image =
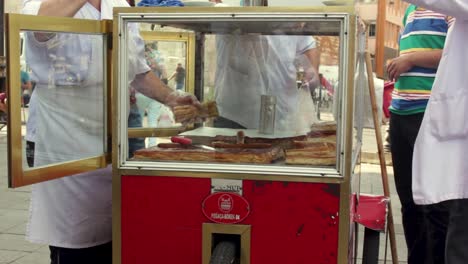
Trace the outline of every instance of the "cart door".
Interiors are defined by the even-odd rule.
[[[8,143],[9,187],[18,187],[55,179],[106,167],[110,162],[111,145],[110,122],[110,65],[110,39],[111,21],[101,21],[66,18],[6,14],[7,67]]]

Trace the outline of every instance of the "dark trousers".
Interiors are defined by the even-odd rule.
[[[464,264],[468,263],[468,199],[459,199],[446,201],[436,204],[426,206],[428,225],[429,240],[432,242],[431,246],[428,250],[432,256],[432,264]]]
[[[391,149],[395,182],[396,188],[402,207],[402,220],[404,232],[408,250],[408,264],[422,264],[431,263],[426,258],[428,246],[426,218],[424,210],[424,206],[415,205],[412,194],[412,160],[415,141],[423,118],[424,113],[409,115],[400,115],[391,113],[390,122],[390,133]]]
[[[51,264],[112,264],[112,243],[111,242],[93,247],[78,249],[73,249],[65,248],[50,246],[50,252]]]
[[[35,143],[30,141],[26,141],[26,157],[27,163],[29,167],[34,167],[34,157],[35,147]]]

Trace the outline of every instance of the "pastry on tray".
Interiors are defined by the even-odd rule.
[[[239,131],[235,136],[196,137],[192,139],[198,144],[161,143],[154,147],[138,150],[134,154],[135,159],[143,160],[166,161],[185,161],[208,162],[235,163],[268,164],[281,161],[287,164],[328,166],[336,164],[336,135],[331,134],[318,137],[299,136],[284,138],[251,138],[244,135],[243,131]]]
[[[185,123],[200,119],[217,117],[219,115],[217,105],[215,101],[209,101],[201,104],[201,107],[196,107],[193,105],[187,105],[175,106],[173,109],[174,118],[176,123]]]
[[[145,149],[138,150],[134,152],[134,158],[141,160],[170,161],[182,161],[213,162],[236,163],[268,164],[284,158],[284,152],[281,148],[277,147],[251,148],[241,146],[235,147],[231,146],[226,148],[217,148],[214,150],[209,150],[192,146],[181,146],[180,144],[172,143],[164,143],[157,146]]]
[[[325,166],[330,166],[336,164],[336,144],[329,142],[321,142],[299,141],[294,141],[295,148],[285,150],[285,154],[286,158],[285,160],[286,164],[306,165]]]

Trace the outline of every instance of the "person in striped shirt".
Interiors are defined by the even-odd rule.
[[[426,221],[423,207],[414,203],[412,192],[412,159],[414,146],[435,77],[438,65],[441,58],[447,32],[452,22],[450,17],[413,5],[409,5],[404,16],[402,31],[400,37],[400,52],[399,56],[390,61],[387,66],[388,78],[395,83],[390,110],[390,141],[396,189],[402,206],[402,221],[408,252],[408,264],[421,263],[441,263],[427,257],[429,249],[434,247],[428,238],[427,227],[424,223]]]

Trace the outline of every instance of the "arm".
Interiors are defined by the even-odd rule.
[[[40,6],[39,10],[37,15],[46,16],[70,17],[73,17],[83,6],[83,5],[87,3],[87,0],[75,0],[71,1],[65,0],[44,0]]]
[[[318,48],[314,48],[306,51],[305,54],[312,66],[315,70],[317,72],[319,72],[320,58],[320,52]]]
[[[319,77],[319,72],[320,56],[320,52],[318,48],[313,48],[308,50],[303,54],[306,56],[312,67],[309,69],[307,69],[306,74],[307,74],[306,79],[310,79],[309,84],[312,88],[314,88],[318,86],[320,82]]]
[[[153,72],[150,71],[148,72],[136,75],[131,85],[136,88],[136,90],[144,95],[165,104],[166,97],[174,91],[163,84],[161,81]]]
[[[468,0],[447,0],[443,1],[437,0],[408,0],[406,1],[422,7],[447,15],[452,16],[458,19],[467,20],[468,14]]]
[[[168,82],[169,81],[175,77],[177,72],[176,71],[168,78]]]
[[[164,104],[172,109],[176,106],[181,105],[193,105],[198,108],[202,107],[200,103],[195,96],[188,94],[180,93],[171,89],[168,86],[164,85],[162,81],[154,75],[152,71],[148,72],[136,75],[136,76],[131,85],[137,89],[138,91],[146,96],[158,101]]]
[[[87,0],[76,0],[72,1],[62,0],[42,0],[44,1],[36,0],[24,0],[23,5],[22,13],[24,14],[46,16],[72,17],[82,8],[82,6],[88,2]],[[40,42],[44,42],[49,40],[56,35],[53,33],[35,33],[34,35],[36,39]]]
[[[420,67],[429,68],[437,68],[439,64],[442,54],[442,50],[434,50],[430,51],[422,51],[405,54],[398,57],[390,61],[387,66],[387,70],[388,76],[390,80],[397,80],[401,74],[407,72],[412,68],[416,66]]]

